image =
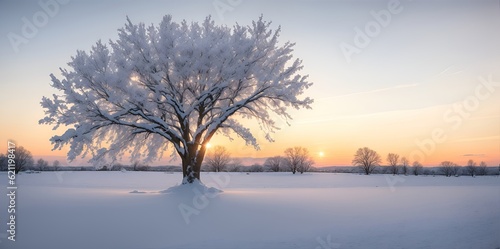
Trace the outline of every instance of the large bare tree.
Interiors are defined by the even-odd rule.
[[[200,177],[200,169],[205,156],[207,143],[218,133],[227,136],[238,136],[255,149],[260,149],[257,141],[244,119],[255,119],[263,131],[267,140],[273,141],[272,134],[278,127],[274,120],[278,117],[287,120],[291,119],[288,108],[310,108],[313,100],[303,95],[304,91],[312,85],[306,77],[297,73],[303,68],[301,60],[292,58],[294,43],[287,42],[282,45],[278,43],[280,28],[272,30],[269,23],[260,18],[248,26],[235,25],[231,28],[226,26],[217,26],[209,16],[203,23],[173,22],[171,16],[165,16],[159,25],[133,24],[128,18],[125,27],[119,30],[118,39],[106,45],[99,41],[89,52],[78,51],[68,64],[70,68],[60,70],[62,78],[51,75],[52,86],[61,92],[49,98],[44,97],[41,103],[46,115],[39,123],[69,127],[64,134],[52,137],[51,141],[57,150],[69,144],[68,160],[72,160],[81,155],[89,155],[94,163],[102,163],[106,159],[116,160],[126,156],[132,161],[143,158],[145,162],[160,158],[173,145],[172,155],[177,154],[182,161],[183,183],[191,183]]]
[[[371,174],[376,167],[381,163],[381,158],[379,154],[375,151],[367,147],[362,147],[364,148],[359,148],[354,156],[354,160],[353,158],[352,163],[354,166],[358,166],[361,167],[365,174],[367,175]]]
[[[231,162],[231,155],[227,149],[225,147],[221,146],[215,146],[211,148],[210,148],[207,154],[207,156],[205,160],[205,163],[209,171],[218,172],[220,172],[225,171]]]

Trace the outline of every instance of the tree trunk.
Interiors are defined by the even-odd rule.
[[[193,158],[195,157],[188,158],[190,157],[187,158],[182,160],[183,178],[183,184],[189,183],[193,183],[196,179],[200,180],[200,176],[201,162],[196,162],[198,161]]]
[[[205,154],[206,150],[202,147],[198,152],[197,150],[197,146],[193,145],[189,146],[188,153],[182,158],[182,162],[183,178],[182,184],[193,183],[196,179],[200,181],[200,175],[201,167]]]

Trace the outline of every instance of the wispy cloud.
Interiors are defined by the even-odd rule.
[[[484,157],[487,155],[485,154],[465,154],[462,156],[467,157]]]
[[[439,73],[432,77],[433,78],[438,78],[442,76],[449,75],[451,75],[459,73],[463,71],[464,70],[454,69],[455,66],[453,65],[451,65]]]

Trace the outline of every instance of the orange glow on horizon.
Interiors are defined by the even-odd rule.
[[[216,137],[206,146],[208,148],[218,145],[226,147],[233,157],[262,159],[283,154],[284,150],[289,147],[300,146],[308,148],[315,161],[315,167],[330,166],[350,166],[354,154],[358,148],[366,146],[378,152],[382,159],[382,165],[386,165],[386,157],[388,153],[396,153],[403,157],[410,158],[412,152],[420,148],[407,139],[401,147],[402,142],[393,144],[383,143],[378,144],[349,140],[340,136],[337,140],[329,135],[326,139],[333,142],[328,143],[301,136],[297,141],[298,136],[286,136],[290,131],[286,131],[276,135],[276,142],[259,141],[261,150],[256,150],[251,146],[246,145],[244,141],[238,138],[232,141],[224,137]],[[443,161],[452,161],[463,166],[471,159],[477,162],[485,161],[490,166],[497,166],[500,162],[500,137],[469,139],[456,139],[451,136],[448,142],[436,144],[431,154],[424,154],[424,160],[418,160],[425,166],[437,166]],[[50,137],[61,132],[52,130],[46,126],[35,126],[36,134],[19,133],[15,140],[17,146],[22,146],[31,151],[34,157],[65,158],[69,148],[65,147],[61,150],[52,151],[52,146],[49,141]],[[0,150],[5,154],[7,142],[0,144]],[[161,161],[168,161],[168,156]],[[4,142],[10,138],[3,138]],[[413,163],[412,158],[409,164]]]

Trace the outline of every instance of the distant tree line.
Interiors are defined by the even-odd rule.
[[[16,148],[14,153],[15,157],[14,159],[15,171],[16,174],[22,171],[56,171],[60,169],[60,163],[58,160],[54,160],[51,165],[50,163],[42,158],[39,159],[35,162],[31,152],[21,146]],[[0,154],[0,171],[7,171],[9,166],[7,155],[3,154]]]
[[[239,160],[231,158],[231,155],[225,147],[221,146],[215,146],[214,148],[210,148],[207,154],[202,170],[206,171],[217,172],[225,171],[234,172],[291,172],[294,174],[298,172],[302,174],[305,172],[310,171],[314,162],[307,149],[303,147],[292,147],[285,150],[283,156],[276,156],[266,159],[263,165],[257,164],[249,166],[243,166]]]
[[[15,157],[14,159],[15,161],[15,172],[16,174],[20,172],[21,171],[27,170],[33,167],[34,165],[34,161],[31,152],[21,146],[20,146],[16,148],[14,153]],[[8,164],[8,159],[7,155],[3,154],[0,154],[0,169],[3,171],[7,171],[9,163]]]
[[[420,175],[443,175],[449,177],[454,176],[469,175],[473,177],[477,175],[484,175],[493,174],[496,172],[488,172],[490,171],[487,165],[484,161],[481,161],[478,166],[474,160],[469,160],[466,167],[463,167],[451,161],[442,161],[438,167],[428,168],[424,168],[420,162],[416,161],[412,163],[412,167],[410,168],[409,160],[405,157],[400,158],[399,154],[389,153],[386,158],[387,166],[381,166],[380,164],[382,161],[380,155],[375,151],[367,147],[357,149],[352,162],[353,165],[359,167],[364,174],[368,175],[373,173],[388,174],[396,175],[401,174],[407,175],[411,173],[417,176]],[[496,173],[496,174],[500,174],[500,164]],[[495,171],[493,167],[491,171]]]
[[[210,172],[290,172],[294,174],[298,172],[302,174],[309,171],[318,172],[353,173],[371,174],[414,175],[443,175],[447,177],[468,175],[473,177],[487,175],[500,174],[500,167],[490,167],[483,161],[478,163],[473,160],[468,160],[467,165],[463,167],[451,161],[443,161],[436,167],[425,167],[417,160],[410,164],[407,158],[394,153],[388,153],[386,157],[386,165],[381,165],[383,159],[377,152],[367,147],[359,148],[356,152],[352,161],[353,167],[330,167],[326,169],[313,167],[314,162],[308,150],[303,147],[289,147],[280,155],[267,158],[263,164],[254,164],[246,167],[238,158],[233,158],[227,149],[221,145],[209,149],[202,171]],[[180,166],[158,166],[152,167],[146,164],[136,161],[129,165],[124,165],[120,163],[115,163],[98,167],[87,166],[79,167],[62,167],[60,161],[54,160],[51,165],[47,160],[40,158],[35,161],[30,151],[21,146],[15,150],[16,162],[15,173],[22,171],[32,172],[68,170],[77,171],[155,171],[182,172]],[[8,171],[8,157],[4,154],[0,154],[0,171]]]

